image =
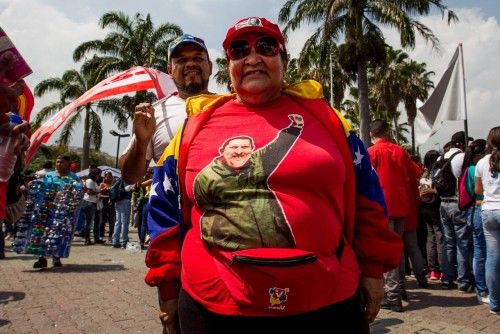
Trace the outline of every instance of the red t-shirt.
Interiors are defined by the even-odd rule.
[[[244,249],[264,247],[291,248],[313,252],[322,256],[333,256],[340,239],[344,218],[344,196],[343,191],[346,171],[339,150],[324,125],[316,118],[284,95],[266,106],[253,109],[232,100],[216,110],[193,141],[187,157],[186,184],[188,198],[193,204],[191,215],[192,226],[184,239],[181,257],[182,267],[181,281],[184,289],[211,311],[226,314],[264,315],[282,311],[279,307],[268,307],[272,286],[263,286],[260,297],[251,296],[252,304],[246,309],[233,300],[235,292],[245,299],[245,287],[232,288],[228,278],[221,279],[225,269],[215,262],[211,249],[227,247],[228,253]],[[343,254],[350,259],[336,273],[320,274],[322,300],[306,301],[312,292],[297,293],[300,283],[306,289],[314,290],[314,282],[308,282],[306,276],[294,286],[291,278],[290,286],[274,288],[290,289],[286,311],[298,313],[346,299],[352,296],[357,286],[359,273],[352,249],[347,244]],[[238,155],[238,150],[246,150],[246,158],[231,162],[226,150]],[[300,115],[295,124],[291,119],[292,115]],[[294,296],[305,295],[294,300]],[[219,202],[226,205],[217,206]]]
[[[409,213],[409,205],[413,205],[411,185],[415,184],[415,180],[409,175],[413,175],[413,166],[408,154],[402,147],[382,138],[372,146],[368,148],[371,162],[379,177],[380,185],[381,185],[388,210],[389,217],[407,217]]]

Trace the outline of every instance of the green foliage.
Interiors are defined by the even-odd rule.
[[[177,25],[172,23],[166,23],[155,26],[152,21],[150,14],[136,13],[132,18],[121,11],[111,11],[103,15],[100,19],[99,24],[101,28],[111,30],[103,40],[96,40],[84,42],[75,49],[73,56],[75,61],[80,61],[87,55],[93,54],[93,58],[84,65],[84,69],[92,69],[106,76],[118,71],[122,71],[134,66],[140,66],[151,67],[165,72],[167,65],[168,46],[172,41],[183,33],[181,28]]]
[[[298,29],[303,22],[310,23],[318,23],[318,27],[312,36],[317,35],[322,44],[340,41],[344,36],[344,44],[339,47],[339,62],[347,73],[356,73],[359,93],[360,134],[363,141],[369,145],[369,124],[370,116],[367,71],[367,64],[379,64],[385,57],[385,45],[384,38],[379,26],[393,28],[399,33],[401,45],[406,48],[414,48],[417,33],[438,49],[438,39],[429,28],[416,19],[429,14],[432,8],[440,10],[443,16],[447,13],[448,23],[454,22],[458,20],[457,16],[445,6],[442,0],[403,1],[369,0],[358,1],[350,0],[288,0],[283,4],[278,17],[280,22],[285,23],[284,33]]]
[[[55,164],[55,160],[59,154],[68,154],[70,157],[72,162],[76,162],[81,170],[82,149],[70,147],[71,148],[66,148],[56,145],[46,145],[42,144],[37,151],[29,164],[24,168],[35,172],[41,169],[45,161],[50,160]],[[115,162],[115,158],[106,153],[94,150],[91,150],[90,155],[90,164],[114,166]]]
[[[136,66],[150,67],[165,71],[167,66],[168,46],[174,39],[182,34],[182,30],[175,24],[167,23],[156,26],[152,23],[151,16],[138,13],[131,17],[121,12],[108,12],[101,17],[99,24],[101,28],[111,30],[103,40],[96,40],[84,42],[75,49],[73,56],[75,61],[85,60],[80,71],[69,70],[64,73],[61,78],[50,78],[42,81],[35,88],[35,96],[40,97],[51,91],[59,92],[59,100],[43,108],[37,115],[33,124],[34,129],[38,128],[43,122],[66,105],[82,95],[91,88],[107,77],[117,72]],[[120,99],[113,99],[103,100],[80,107],[67,119],[57,143],[61,148],[66,148],[70,142],[77,125],[83,122],[84,130],[82,163],[86,169],[89,162],[91,144],[99,151],[103,139],[102,124],[98,111],[103,115],[111,115],[120,131],[125,131],[128,125],[128,121],[133,115],[135,106],[142,102],[153,102],[156,98],[154,94],[146,91],[137,91],[134,96],[125,96]]]
[[[231,81],[229,73],[228,64],[227,60],[225,56],[216,59],[216,63],[218,70],[214,76],[216,83],[220,86],[225,86],[229,93],[232,89],[231,88]]]

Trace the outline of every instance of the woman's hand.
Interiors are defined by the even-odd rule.
[[[160,299],[160,310],[159,317],[161,322],[163,326],[163,334],[177,334],[177,319],[178,303],[178,299],[172,299],[165,301]]]
[[[369,323],[374,322],[375,318],[379,312],[381,306],[381,302],[384,295],[383,283],[383,279],[372,278],[368,277],[362,277],[360,284],[361,293],[363,297],[364,305],[367,317]]]

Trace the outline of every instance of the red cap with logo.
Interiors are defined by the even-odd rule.
[[[227,50],[232,41],[237,37],[244,33],[249,32],[261,32],[275,38],[284,47],[285,43],[283,35],[277,25],[271,22],[264,18],[254,17],[250,17],[239,20],[235,25],[228,29],[225,40],[223,42],[223,46],[224,50]]]

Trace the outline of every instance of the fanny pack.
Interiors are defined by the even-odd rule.
[[[282,248],[256,248],[231,252],[218,250],[213,252],[215,263],[220,275],[235,303],[241,308],[259,309],[259,311],[277,315],[301,312],[305,309],[314,309],[321,305],[325,305],[330,296],[324,293],[320,287],[339,271],[340,263],[344,246],[343,240],[335,253],[329,256],[319,256],[312,252],[298,249]]]

